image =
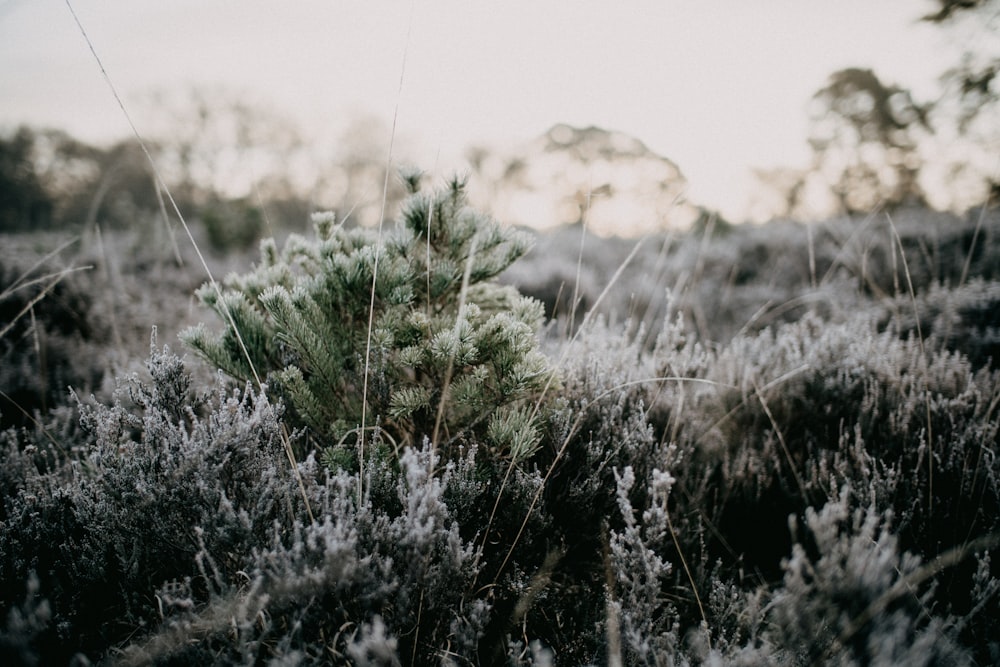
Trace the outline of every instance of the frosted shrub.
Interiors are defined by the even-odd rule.
[[[920,295],[917,307],[918,319],[909,300],[897,299],[886,319],[886,326],[897,331],[903,337],[916,335],[918,322],[927,347],[934,349],[944,349],[960,353],[968,358],[974,368],[988,366],[994,369],[1000,368],[1000,281],[986,281],[977,278],[964,285],[953,288],[945,288],[939,285]]]
[[[221,296],[212,285],[201,288],[198,296],[218,313],[228,327],[215,335],[202,326],[187,331],[183,338],[209,361],[241,381],[254,381],[256,374],[281,388],[297,415],[327,447],[358,442],[357,429],[377,425],[396,450],[431,436],[439,446],[482,437],[499,455],[522,459],[533,453],[540,438],[528,402],[550,382],[547,360],[537,350],[536,332],[542,317],[541,304],[491,280],[528,249],[528,237],[504,227],[465,206],[465,184],[457,180],[431,195],[418,192],[419,174],[407,179],[412,194],[403,206],[400,224],[381,240],[375,230],[337,225],[329,214],[316,217],[315,239],[292,236],[280,254],[271,240],[262,245],[262,262],[248,274],[228,276]]]
[[[811,230],[790,224],[665,238],[641,247],[595,313],[549,329],[550,361],[539,353],[540,304],[495,280],[526,249],[525,238],[466,208],[460,181],[426,194],[413,175],[399,224],[382,235],[317,216],[314,237],[263,243],[260,264],[200,296],[222,316],[224,330],[193,329],[185,339],[231,379],[198,383],[174,354],[153,349],[145,378],[125,377],[106,406],[93,399],[49,412],[33,429],[0,434],[0,662],[16,664],[385,664],[651,664],[655,665],[868,664],[992,664],[1000,660],[1000,463],[1000,379],[992,355],[996,285],[988,281],[994,246],[968,253],[969,280],[920,292],[929,281],[962,275],[963,266],[917,266],[915,299],[888,298],[895,276],[865,259],[890,258],[890,234],[865,236],[847,220]],[[594,299],[634,244],[588,240],[580,290]],[[969,226],[928,237],[928,224],[898,222],[905,252],[915,263],[922,237],[944,257],[961,257]],[[575,260],[547,261],[513,271],[550,288],[578,271]],[[783,258],[772,274],[753,263]]]
[[[650,367],[642,358],[641,333],[627,330],[615,331],[605,323],[597,322],[585,334],[571,344],[565,356],[563,373],[565,388],[563,392],[564,409],[553,421],[560,426],[555,440],[566,443],[564,459],[554,483],[563,506],[556,511],[567,512],[566,521],[584,521],[601,520],[614,512],[616,505],[614,468],[634,467],[641,477],[658,460],[663,448],[650,427],[646,414],[656,385],[632,382],[649,376]]]
[[[811,317],[757,337],[736,339],[720,356],[709,376],[719,381],[719,393],[702,401],[705,434],[689,460],[711,471],[709,488],[726,490],[707,497],[702,510],[726,537],[725,544],[710,541],[711,552],[729,557],[734,551],[768,578],[778,575],[778,564],[793,542],[783,520],[791,514],[802,518],[808,507],[821,507],[846,484],[853,501],[894,515],[894,535],[902,547],[928,562],[949,549],[961,548],[972,538],[996,531],[1000,525],[1000,470],[994,456],[1000,424],[996,410],[998,379],[996,371],[974,370],[964,357],[924,347],[915,338],[901,340],[890,332],[878,333],[870,319],[864,316],[838,326]],[[940,573],[933,596],[940,609],[964,618],[975,607],[968,594],[975,565],[969,556]],[[983,632],[973,643],[982,647],[990,632]]]
[[[667,516],[669,494],[674,481],[670,474],[654,469],[649,489],[649,506],[638,519],[629,497],[635,478],[632,469],[627,467],[620,475],[617,471],[619,509],[624,522],[622,529],[610,533],[610,569],[615,575],[615,587],[607,593],[612,597],[608,608],[620,624],[621,640],[619,659],[627,657],[627,664],[659,664],[666,657],[678,653],[677,612],[668,604],[662,589],[673,566],[660,555],[667,550],[671,529]]]
[[[918,557],[900,552],[887,520],[872,508],[849,510],[847,494],[817,510],[807,509],[805,544],[814,544],[814,551],[800,542],[794,546],[791,558],[784,563],[785,574],[783,587],[774,593],[767,634],[783,665],[833,664],[838,665],[948,665],[971,664],[971,657],[958,646],[954,622],[927,614],[933,599]]]
[[[473,449],[446,463],[429,447],[403,450],[396,466],[384,461],[369,466],[366,498],[358,501],[356,474],[329,474],[309,458],[297,470],[317,520],[308,523],[297,484],[282,450],[279,411],[261,394],[219,387],[205,395],[192,394],[189,375],[176,355],[155,351],[148,362],[151,383],[132,378],[122,382],[115,406],[80,406],[86,438],[79,451],[62,463],[48,458],[40,470],[29,452],[10,451],[13,467],[0,517],[0,611],[7,622],[0,649],[48,664],[67,664],[77,652],[96,660],[117,644],[129,644],[121,659],[128,664],[170,663],[213,664],[280,658],[294,664],[319,664],[383,648],[397,651],[399,664],[431,661],[431,656],[474,659],[491,616],[489,599],[476,596],[482,556],[476,538],[478,514],[462,529],[454,508],[485,504]],[[512,513],[525,507],[512,482]],[[524,581],[509,575],[504,586],[524,590]]]
[[[24,582],[37,575],[37,593],[49,601],[52,619],[36,645],[45,664],[66,663],[76,650],[95,657],[136,627],[151,623],[158,617],[153,594],[164,581],[193,576],[195,554],[207,544],[223,573],[238,570],[236,556],[270,529],[274,520],[285,515],[297,503],[286,466],[282,466],[277,413],[262,395],[220,389],[205,398],[189,396],[188,377],[177,358],[169,353],[154,353],[148,365],[153,381],[148,385],[131,378],[120,386],[120,397],[136,407],[120,402],[111,407],[80,407],[85,444],[64,462],[50,460],[41,466],[22,465],[23,477],[3,500],[2,538],[0,542],[0,609],[7,610],[24,595]]]
[[[350,659],[359,664],[428,664],[441,655],[454,662],[474,660],[490,609],[484,600],[474,598],[478,548],[464,541],[442,494],[456,476],[469,475],[469,465],[448,464],[437,474],[440,459],[428,448],[403,453],[398,473],[385,468],[372,473],[392,477],[401,513],[395,514],[369,500],[358,504],[354,495],[357,480],[343,471],[310,488],[314,505],[322,508],[323,518],[315,523],[294,522],[290,528],[275,526],[267,542],[242,555],[239,570],[224,574],[218,570],[211,550],[205,548],[197,555],[202,564],[199,576],[211,592],[206,603],[198,604],[194,581],[162,588],[159,597],[169,602],[170,613],[162,629],[127,650],[127,663],[144,664],[156,660],[194,664],[211,654],[216,662],[233,663],[280,657],[295,664],[341,663]],[[230,636],[235,627],[237,642]]]

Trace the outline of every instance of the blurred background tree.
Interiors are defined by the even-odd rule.
[[[85,143],[60,130],[38,129],[22,126],[6,137],[0,137],[0,231],[10,231],[92,226],[96,220],[113,227],[122,227],[133,223],[138,212],[156,203],[156,186],[141,147],[133,140],[123,140],[102,148]]]
[[[34,166],[33,159],[36,138],[33,131],[25,127],[21,127],[8,137],[0,137],[0,231],[8,231],[48,227],[52,216],[53,202]]]
[[[204,228],[206,238],[216,250],[240,250],[252,245],[263,235],[305,230],[313,210],[333,210],[350,225],[372,225],[378,222],[387,167],[385,142],[390,132],[379,119],[359,114],[338,136],[306,141],[296,122],[235,91],[194,88],[176,93],[153,93],[144,100],[144,143],[156,161],[158,171],[184,216]],[[0,232],[48,230],[138,229],[161,214],[163,198],[142,146],[133,137],[105,145],[87,143],[59,130],[24,126],[0,135]],[[401,181],[393,177],[388,180],[387,214],[391,215],[405,194]],[[167,216],[174,217],[172,206],[166,205]]]
[[[918,151],[919,143],[932,131],[929,119],[930,103],[917,103],[910,92],[898,86],[885,84],[871,69],[848,68],[832,74],[827,85],[816,93],[813,100],[817,108],[812,123],[810,142],[814,155],[814,169],[824,174],[841,210],[850,213],[869,211],[879,205],[895,206],[906,203],[921,204],[926,202],[917,178],[923,161]]]
[[[814,94],[810,111],[812,160],[809,168],[759,170],[757,180],[770,193],[769,212],[780,217],[817,217],[814,212],[851,214],[906,205],[923,205],[959,211],[987,202],[996,203],[1000,190],[1000,92],[997,81],[1000,64],[1000,0],[934,0],[934,10],[919,19],[941,27],[960,48],[959,62],[941,74],[936,98],[922,99],[902,84],[888,82],[871,69],[860,67],[846,68],[831,74],[825,85]]]
[[[959,191],[960,196],[986,199],[995,205],[1000,199],[1000,93],[997,76],[1000,71],[1000,0],[935,0],[936,11],[925,16],[924,20],[948,30],[953,40],[963,46],[959,63],[942,74],[942,95],[935,105],[941,139],[952,142],[953,148],[943,169],[949,185]]]

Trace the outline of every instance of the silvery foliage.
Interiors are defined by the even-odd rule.
[[[973,664],[972,657],[958,644],[956,620],[931,614],[933,607],[933,587],[925,585],[936,564],[922,564],[920,557],[899,550],[898,540],[890,528],[891,514],[882,514],[871,508],[851,508],[846,489],[840,496],[818,510],[806,510],[807,536],[793,547],[792,557],[786,561],[783,586],[775,592],[771,603],[767,636],[781,662],[790,665],[915,665],[919,666]]]
[[[638,518],[629,496],[636,480],[631,466],[621,472],[615,471],[619,509],[624,521],[623,529],[611,531],[609,545],[611,570],[614,574],[615,589],[610,592],[609,612],[620,622],[621,646],[630,664],[656,664],[664,656],[678,653],[677,612],[668,603],[663,593],[664,585],[674,566],[661,557],[672,530],[667,516],[669,495],[675,481],[667,471],[653,470],[648,488],[649,504]]]
[[[415,659],[424,662],[437,655],[455,661],[472,658],[490,610],[485,601],[471,598],[471,587],[477,573],[478,548],[464,541],[443,496],[456,477],[470,474],[474,458],[444,464],[428,445],[420,450],[405,450],[397,473],[385,467],[370,474],[392,476],[399,513],[389,512],[370,497],[357,503],[357,478],[342,471],[321,480],[314,475],[320,470],[311,460],[300,468],[309,481],[310,498],[319,516],[314,523],[298,519],[291,524],[276,522],[269,541],[247,554],[236,577],[223,577],[207,548],[198,553],[199,577],[210,591],[207,602],[196,602],[196,580],[169,583],[158,592],[168,610],[162,630],[126,651],[131,665],[169,656],[179,660],[207,646],[230,662],[280,657],[288,664],[319,664],[350,659],[358,664],[407,664]],[[227,634],[237,632],[237,642],[227,642]]]
[[[321,664],[330,658],[329,650],[343,656],[397,652],[402,663],[437,655],[458,659],[473,655],[490,611],[487,602],[470,595],[480,551],[462,537],[445,495],[461,500],[477,493],[474,450],[444,464],[429,445],[402,453],[397,466],[383,462],[369,471],[364,500],[357,501],[357,478],[344,472],[331,476],[311,458],[299,463],[297,472],[317,521],[307,520],[298,482],[283,451],[280,412],[261,392],[220,388],[206,396],[192,396],[183,362],[168,351],[152,353],[148,366],[152,382],[126,378],[113,407],[80,405],[81,421],[89,438],[79,452],[39,467],[26,452],[10,451],[24,477],[4,499],[1,550],[2,609],[8,620],[2,646],[46,662],[67,662],[77,654],[99,659],[114,643],[123,646],[122,662],[139,664],[177,660],[197,664],[280,659],[285,664]]]

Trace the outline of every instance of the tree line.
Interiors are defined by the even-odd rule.
[[[161,178],[183,212],[203,221],[211,243],[221,248],[244,247],[255,242],[272,220],[305,221],[314,209],[336,210],[362,224],[377,221],[383,194],[370,186],[384,181],[385,168],[380,140],[384,129],[372,118],[357,119],[343,132],[335,152],[324,154],[286,118],[230,94],[191,89],[170,100],[161,96],[151,100],[167,124],[142,146],[136,139],[123,139],[105,147],[86,143],[63,131],[23,126],[0,135],[0,231],[130,226],[159,213],[169,214]],[[986,202],[996,202],[1000,192],[1000,83],[1000,0],[934,0],[933,11],[921,18],[964,41],[960,61],[941,75],[938,95],[929,100],[861,65],[834,72],[812,98],[809,140],[813,156],[807,167],[759,170],[758,180],[773,196],[766,213],[769,217],[816,218],[816,212],[853,214],[909,204],[958,211]],[[390,206],[403,196],[402,184],[391,179]],[[154,154],[161,173],[154,175],[144,150]],[[470,153],[468,160],[473,172],[484,160]]]

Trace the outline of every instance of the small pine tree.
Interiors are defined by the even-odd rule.
[[[208,284],[198,290],[198,297],[230,325],[216,334],[199,325],[182,333],[182,339],[213,364],[240,381],[264,379],[277,386],[294,409],[295,416],[331,446],[329,460],[347,464],[361,425],[377,426],[383,440],[399,449],[429,437],[445,448],[466,439],[486,444],[498,455],[522,459],[533,454],[541,439],[531,403],[551,381],[552,369],[537,347],[537,331],[544,317],[542,304],[492,280],[529,249],[531,238],[467,207],[464,180],[454,179],[435,193],[420,193],[420,174],[404,175],[410,193],[395,229],[383,237],[374,230],[336,225],[333,214],[314,215],[315,239],[292,235],[280,253],[271,238],[261,243],[261,262],[247,274],[227,276],[221,291]]]

